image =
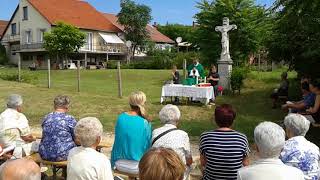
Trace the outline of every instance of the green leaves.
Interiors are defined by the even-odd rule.
[[[270,52],[270,56],[275,60],[280,61],[284,61],[288,63],[297,71],[302,74],[307,74],[316,77],[320,77],[319,71],[320,61],[320,30],[320,1],[308,0],[278,0],[273,8],[276,19],[275,24],[268,48]]]
[[[44,35],[44,46],[45,48],[50,54],[55,55],[55,54],[62,55],[71,54],[69,53],[77,52],[84,44],[86,35],[77,28],[71,25],[63,23],[64,22],[58,22],[56,26],[53,28],[51,32],[46,32]]]
[[[147,24],[152,20],[151,14],[151,10],[148,6],[144,5],[137,4],[134,2],[130,0],[123,0],[121,3],[121,10],[119,14],[118,15],[118,21],[122,26],[123,24],[125,33],[126,40],[132,41],[134,46],[139,45],[144,45],[147,40],[149,37],[149,35],[146,29]]]
[[[214,27],[222,25],[222,17],[228,17],[230,20],[230,24],[234,24],[238,26],[237,31],[231,31],[229,35],[230,39],[230,50],[232,58],[235,62],[241,63],[248,59],[249,54],[259,51],[264,45],[264,40],[270,28],[264,28],[268,18],[266,10],[262,7],[254,5],[254,0],[219,0],[213,1],[203,0],[196,6],[201,10],[195,17],[199,26],[197,30],[197,38],[203,54],[206,58],[207,63],[210,64],[216,62],[220,56],[221,48],[221,36],[214,31]]]

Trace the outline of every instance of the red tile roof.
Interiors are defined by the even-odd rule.
[[[0,20],[0,37],[1,37],[5,30],[9,22],[8,21]]]
[[[164,35],[160,32],[154,27],[148,24],[146,28],[149,33],[150,37],[153,42],[162,43],[173,43],[175,42],[168,37]],[[116,15],[107,13],[103,13],[104,16],[112,23],[117,27],[123,31],[124,31],[124,27],[120,24],[118,23],[118,19]]]
[[[31,5],[43,16],[47,19],[50,24],[53,25],[60,21],[71,24],[80,28],[85,29],[105,31],[112,32],[121,32],[115,25],[110,22],[106,21],[104,16],[88,3],[83,1],[77,0],[28,0]]]

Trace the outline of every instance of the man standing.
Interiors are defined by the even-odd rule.
[[[187,69],[188,71],[189,76],[190,78],[194,78],[199,77],[199,76],[203,78],[205,77],[204,73],[204,69],[202,65],[200,64],[198,59],[196,58],[193,59],[193,64],[189,65]]]

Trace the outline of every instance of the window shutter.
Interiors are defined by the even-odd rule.
[[[31,43],[35,42],[33,40],[33,32],[30,28],[30,43]]]

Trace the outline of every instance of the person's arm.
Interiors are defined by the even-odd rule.
[[[200,154],[200,160],[201,170],[203,171],[207,163],[207,160],[205,156],[206,155]]]
[[[300,110],[305,109],[306,106],[304,102],[298,102],[300,103],[288,104],[284,105],[288,108],[296,109]]]
[[[244,157],[242,162],[243,166],[249,166],[250,164],[249,158],[250,157],[246,156]]]
[[[31,134],[26,136],[21,136],[21,139],[28,143],[35,141],[36,141],[36,140],[35,136],[34,138]]]
[[[75,125],[76,127],[77,122],[75,118],[71,116],[70,119],[67,119],[68,126],[73,140],[77,146],[80,146],[81,144],[79,139],[77,138],[76,137],[74,131]]]

